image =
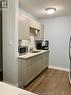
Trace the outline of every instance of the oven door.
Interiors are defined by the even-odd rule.
[[[27,53],[28,51],[28,47],[19,47],[19,55],[22,55]]]

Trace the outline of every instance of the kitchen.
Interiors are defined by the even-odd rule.
[[[9,2],[9,4],[8,8],[4,11],[3,16],[3,22],[5,23],[3,33],[3,38],[6,38],[3,41],[3,51],[4,49],[3,56],[4,54],[3,61],[4,59],[3,68],[3,78],[6,83],[6,81],[12,83],[16,85],[18,85],[18,63],[17,65],[18,59],[18,51],[19,35],[17,31],[19,31],[19,14],[20,15],[24,14],[23,15],[20,19],[22,19],[22,18],[24,15],[27,21],[26,24],[28,25],[27,27],[25,26],[26,31],[27,33],[21,36],[24,38],[24,36],[26,40],[30,40],[28,39],[29,33],[28,34],[29,28],[26,28],[29,26],[28,21],[28,17],[29,18],[34,19],[35,23],[37,23],[36,25],[38,25],[40,27],[40,22],[41,23],[43,27],[43,23],[44,25],[44,31],[43,35],[40,30],[39,32],[40,29],[36,28],[34,29],[37,29],[36,36],[34,33],[30,33],[31,35],[35,35],[35,38],[33,37],[30,38],[34,39],[38,39],[42,40],[42,37],[45,42],[45,40],[49,41],[49,68],[57,69],[58,70],[69,71],[69,65],[68,44],[71,33],[69,32],[71,31],[70,27],[71,23],[70,21],[71,19],[70,12],[68,11],[66,11],[70,9],[71,8],[66,7],[67,10],[65,11],[63,11],[63,7],[56,7],[56,13],[53,15],[48,15],[48,20],[47,18],[47,14],[40,13],[40,18],[39,20],[34,17],[37,17],[38,17],[38,13],[37,12],[37,16],[34,16],[30,15],[32,10],[28,11],[25,7],[26,6],[28,6],[28,9],[31,9],[32,6],[34,10],[34,7],[32,5],[36,6],[35,5],[40,7],[39,4],[43,5],[43,0],[42,1],[42,2],[39,0],[38,3],[35,0],[34,2],[31,0],[31,4],[30,2],[29,5],[26,5],[26,3],[29,1],[23,1],[21,0],[21,4],[20,9],[19,11],[19,2],[13,0]],[[57,3],[57,4],[59,3],[60,5],[64,3],[65,5],[66,3],[68,7],[71,4],[66,2],[71,2],[67,0],[65,0],[65,3],[64,1],[60,3],[60,2],[53,3],[53,1],[50,5],[54,4],[53,5]],[[29,19],[29,22],[32,23],[31,20]],[[35,15],[36,12],[32,13],[34,15]],[[61,15],[59,14],[60,12],[61,9]],[[24,26],[25,24],[23,23],[23,19],[22,22]],[[11,7],[14,5],[16,7]],[[57,13],[57,11],[58,9],[59,13]],[[45,5],[44,10],[46,7]],[[50,7],[51,6],[47,5],[48,6]],[[39,22],[39,25],[38,23],[36,22]],[[24,27],[20,26],[22,27],[21,29]],[[23,5],[24,3],[24,6],[21,5]],[[34,49],[35,51],[35,46]],[[45,15],[45,19],[44,17]],[[43,16],[43,20],[42,18]],[[32,25],[31,23],[30,25]],[[43,30],[42,28],[41,30]],[[40,34],[40,38],[39,36]],[[63,13],[64,12],[64,15]]]

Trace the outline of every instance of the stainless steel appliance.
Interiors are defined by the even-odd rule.
[[[36,49],[41,50],[42,50],[42,44],[43,40],[37,40],[35,41],[36,45]]]
[[[42,46],[42,47],[44,50],[48,50],[49,48],[49,42],[50,41],[47,40],[43,41]]]
[[[21,55],[22,55],[28,52],[28,47],[26,46],[22,47],[24,46],[19,46],[18,51],[20,56]]]
[[[49,48],[49,41],[48,40],[42,41],[44,40],[37,40],[36,43],[36,48],[40,50],[48,50]]]
[[[69,80],[71,85],[71,38],[70,36],[69,45],[69,53],[70,65],[69,76]]]

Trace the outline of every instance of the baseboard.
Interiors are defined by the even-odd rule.
[[[14,86],[18,87],[18,83],[14,84],[3,80],[3,82]]]
[[[49,65],[48,69],[49,68],[58,70],[65,71],[69,72],[69,68],[57,67],[58,66]]]

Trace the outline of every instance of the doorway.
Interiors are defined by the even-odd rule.
[[[4,80],[3,79],[3,69],[2,56],[2,13],[1,2],[0,3],[0,81]]]

